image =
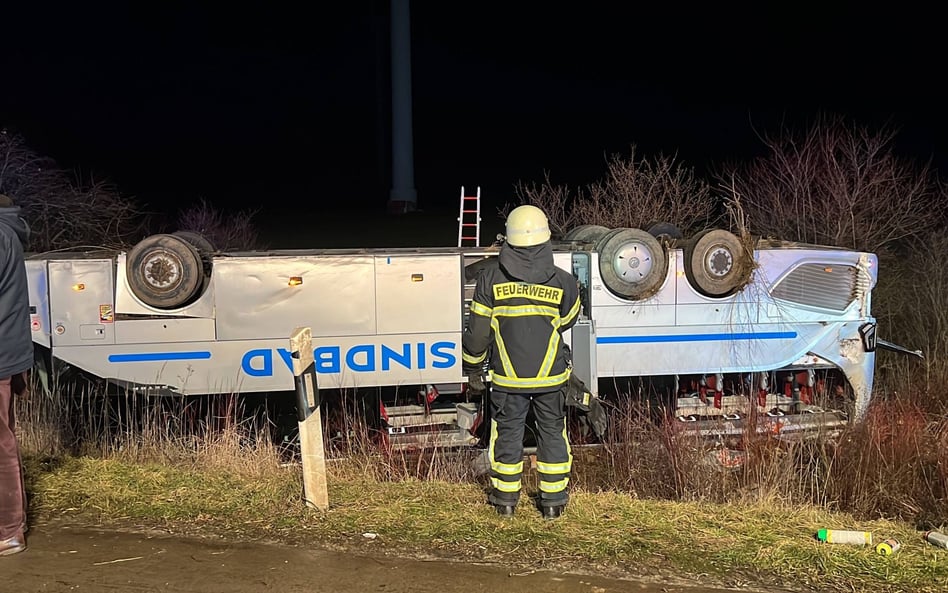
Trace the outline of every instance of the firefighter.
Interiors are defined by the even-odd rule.
[[[541,209],[530,204],[513,209],[507,218],[505,240],[493,265],[486,267],[477,278],[469,325],[462,339],[464,369],[472,385],[483,384],[483,371],[488,365],[492,376],[490,395],[490,431],[489,454],[491,481],[489,501],[501,516],[512,516],[519,500],[523,467],[523,439],[528,412],[532,409],[536,424],[539,489],[538,505],[544,519],[556,519],[563,513],[568,501],[568,485],[572,459],[566,433],[565,392],[571,374],[560,336],[576,322],[580,307],[578,283],[570,273],[555,267],[547,217]]]

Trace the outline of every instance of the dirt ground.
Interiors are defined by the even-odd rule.
[[[54,525],[43,525],[30,528],[27,552],[0,559],[0,593],[115,592],[236,593],[277,592],[284,593],[305,592],[360,593],[372,591],[391,593],[468,593],[484,591],[567,593],[722,593],[726,590],[660,582],[621,580],[599,576],[523,570],[491,564],[396,559],[258,543],[236,543]]]

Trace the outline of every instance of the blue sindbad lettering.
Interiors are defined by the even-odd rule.
[[[319,347],[314,349],[314,365],[317,373],[339,373],[341,370],[341,349],[337,346],[327,346],[325,347]]]
[[[245,353],[242,359],[241,365],[242,369],[247,375],[252,376],[260,377],[273,375],[273,365],[272,350],[268,349],[255,349]],[[254,359],[260,359],[260,363],[257,367],[253,363]]]
[[[415,369],[422,370],[428,368],[446,369],[455,366],[458,360],[456,343],[448,341],[441,341],[428,344],[423,342],[405,343],[395,347],[383,344],[362,344],[353,346],[344,351],[340,346],[323,346],[314,348],[313,354],[315,371],[319,373],[330,374],[342,372],[343,366],[355,372],[391,371],[396,365],[406,369]],[[284,347],[275,349],[256,349],[247,351],[242,357],[241,366],[243,372],[250,376],[259,377],[272,376],[274,372],[273,365],[275,351],[288,370],[293,371],[292,353]]]
[[[424,343],[418,343],[416,348],[417,354],[417,369],[426,369],[426,349],[427,345]]]
[[[392,360],[405,368],[412,369],[411,352],[411,345],[407,343],[402,345],[402,351],[399,352],[383,344],[381,347],[381,367],[384,372],[390,370]]]
[[[431,352],[433,360],[432,365],[435,368],[449,368],[455,365],[457,361],[456,356],[454,352],[456,345],[451,342],[443,341],[432,344],[431,348]]]
[[[349,349],[346,354],[346,363],[349,368],[358,372],[370,372],[375,370],[375,346],[370,344],[358,345]],[[360,354],[364,356],[364,362],[357,361],[356,357]]]

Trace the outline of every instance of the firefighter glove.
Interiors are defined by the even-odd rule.
[[[474,393],[484,393],[487,389],[485,382],[483,373],[480,371],[469,373],[468,378],[468,389]]]

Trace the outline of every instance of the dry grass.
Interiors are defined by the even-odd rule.
[[[921,541],[921,534],[905,524],[881,519],[863,519],[813,506],[787,504],[779,500],[717,503],[642,500],[617,492],[591,492],[575,488],[568,513],[556,523],[545,523],[524,498],[513,520],[499,519],[485,503],[480,485],[411,479],[389,481],[351,474],[352,468],[329,465],[330,509],[325,512],[310,511],[301,503],[299,470],[290,467],[248,478],[226,470],[164,464],[131,464],[112,459],[69,457],[49,464],[30,457],[27,469],[34,521],[57,518],[123,527],[160,528],[177,533],[221,535],[236,539],[277,540],[309,546],[333,546],[385,554],[434,556],[484,561],[521,562],[531,568],[569,569],[617,575],[665,575],[688,579],[702,575],[703,583],[730,586],[766,585],[801,590],[940,591],[948,584],[948,567],[939,560],[943,552]],[[869,548],[819,544],[811,537],[820,528],[872,530],[876,538],[894,537],[903,541],[903,551],[891,558],[878,556]]]

